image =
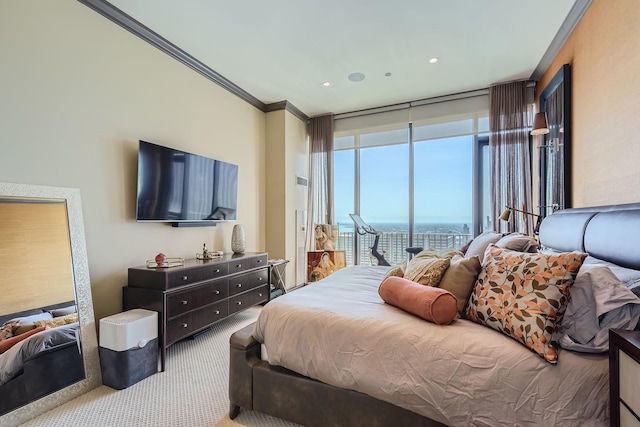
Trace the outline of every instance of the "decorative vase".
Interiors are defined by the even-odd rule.
[[[233,229],[232,235],[231,248],[234,253],[239,254],[243,254],[245,251],[245,238],[244,229],[242,225],[236,224]]]

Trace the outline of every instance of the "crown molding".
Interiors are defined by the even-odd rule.
[[[264,112],[266,111],[266,105],[261,101],[197,59],[159,35],[141,23],[114,6],[105,0],[77,0],[108,19],[141,38],[172,57],[230,92],[245,101]]]
[[[282,110],[286,110],[305,123],[309,121],[310,118],[304,113],[288,101],[280,101],[275,103],[267,104],[266,105],[264,110],[266,113],[276,111]]]
[[[530,80],[539,81],[542,76],[549,67],[556,56],[583,16],[592,3],[592,0],[576,0],[576,1],[544,54],[539,63],[531,75]]]

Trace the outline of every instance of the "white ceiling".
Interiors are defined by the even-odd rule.
[[[556,36],[571,26],[570,20],[563,26],[575,3],[583,0],[399,0],[392,1],[372,0],[270,0],[223,1],[219,0],[109,0],[111,4],[183,50],[234,84],[266,104],[287,100],[309,117],[330,113],[341,113],[486,88],[495,83],[530,78],[549,55],[545,54]],[[362,82],[349,82],[348,75],[355,72],[366,74]],[[428,63],[431,57],[440,58],[436,64]],[[322,87],[327,80],[332,86]]]

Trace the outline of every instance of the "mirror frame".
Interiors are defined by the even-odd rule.
[[[85,371],[85,379],[20,407],[0,417],[0,425],[19,425],[44,413],[97,387],[102,383],[92,298],[82,208],[79,189],[58,187],[40,186],[26,184],[0,183],[0,196],[57,199],[63,199],[66,203],[73,264],[73,274],[76,300],[78,309],[81,332],[81,345]]]
[[[571,70],[570,64],[564,64],[547,85],[542,92],[540,96],[540,111],[546,111],[546,104],[550,96],[558,87],[563,82],[563,116],[564,120],[563,151],[563,166],[562,164],[564,179],[564,199],[563,203],[559,204],[559,209],[572,207],[571,151],[572,135],[572,131]],[[539,191],[540,215],[545,216],[551,212],[550,207],[545,207],[548,189],[546,183],[548,151],[544,148],[540,148],[539,157]],[[543,145],[548,145],[547,135],[544,135],[543,141]]]

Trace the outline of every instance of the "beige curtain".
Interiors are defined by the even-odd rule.
[[[530,130],[531,108],[526,81],[519,81],[491,86],[489,91],[490,113],[490,148],[491,164],[490,168],[491,182],[492,217],[495,231],[504,232],[522,232],[532,235],[536,220],[535,217],[517,212],[512,212],[511,220],[507,222],[498,219],[506,206],[526,211],[532,213],[532,194],[530,148]]]
[[[313,224],[333,224],[333,156],[334,134],[334,118],[332,114],[316,117],[310,119],[310,153],[307,226],[307,250],[313,250]]]

